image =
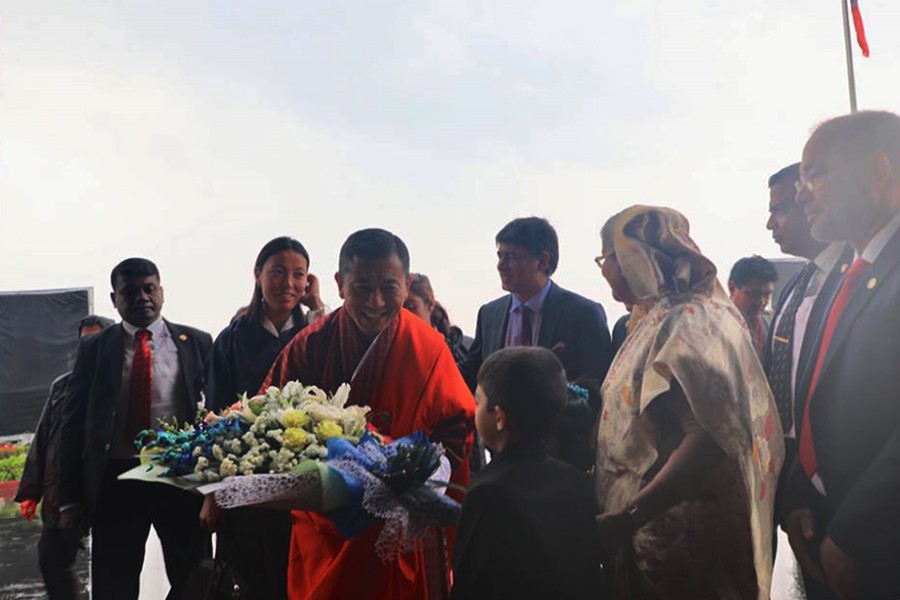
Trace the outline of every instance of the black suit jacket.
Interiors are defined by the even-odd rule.
[[[451,595],[452,600],[545,598],[562,599],[602,599],[600,549],[594,526],[595,506],[594,496],[588,477],[570,465],[547,457],[537,445],[506,448],[477,475],[464,501],[453,552],[454,586]]]
[[[586,378],[602,383],[613,357],[612,345],[604,311],[600,304],[564,289],[551,282],[542,310],[540,330],[538,334],[538,345],[553,350],[562,362],[570,381]],[[468,385],[474,391],[480,366],[489,355],[504,347],[512,295],[506,295],[484,305],[479,309],[475,337],[461,369]]]
[[[48,398],[38,422],[27,456],[24,468],[14,500],[18,502],[32,500],[41,502],[41,520],[44,528],[54,527],[58,521],[59,512],[56,498],[60,413],[62,403],[66,396],[68,382],[71,372],[67,372],[53,381]]]
[[[96,505],[112,440],[118,399],[120,394],[124,356],[124,327],[120,324],[81,341],[76,362],[69,381],[68,391],[61,415],[58,499],[60,507],[77,503],[86,504],[90,514]],[[177,345],[181,373],[189,401],[178,408],[178,419],[192,420],[202,399],[204,358],[211,352],[212,340],[209,334],[190,327],[164,321]]]
[[[812,508],[834,542],[863,566],[863,589],[881,590],[865,597],[900,597],[900,579],[896,568],[900,561],[900,393],[900,238],[900,233],[894,235],[850,297],[832,338],[810,405],[810,416],[819,474],[828,495],[824,498],[816,492],[796,460],[791,471],[785,501],[787,510],[803,507]],[[820,330],[806,360],[806,372],[798,386],[797,394],[807,395],[821,339]],[[819,329],[824,324],[828,311],[824,310]],[[829,308],[834,298],[835,290],[827,303]]]

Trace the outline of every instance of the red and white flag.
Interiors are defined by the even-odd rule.
[[[869,57],[869,49],[866,37],[863,23],[857,0],[850,0],[851,11],[858,44],[862,51],[864,57]]]

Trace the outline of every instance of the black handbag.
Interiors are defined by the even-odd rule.
[[[224,560],[210,557],[210,541],[209,534],[200,530],[195,541],[194,552],[195,560],[179,585],[167,596],[167,600],[247,600],[249,596],[249,588],[236,570]]]
[[[223,560],[207,557],[199,560],[193,565],[178,593],[177,598],[185,600],[245,600],[249,597],[247,586],[236,570]]]

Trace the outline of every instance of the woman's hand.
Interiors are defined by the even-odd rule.
[[[209,494],[204,497],[204,502],[199,515],[200,523],[201,527],[211,532],[215,532],[224,512],[216,503],[213,494]]]
[[[635,532],[633,518],[626,512],[620,512],[618,513],[605,513],[596,517],[596,530],[603,553],[606,557],[611,558],[615,556],[621,547],[630,541]]]
[[[320,296],[320,283],[318,278],[314,274],[310,273],[307,276],[307,286],[305,294],[300,298],[299,302],[311,311],[319,310],[325,306]]]

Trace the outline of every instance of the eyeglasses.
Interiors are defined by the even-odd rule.
[[[605,261],[614,256],[617,252],[613,251],[604,255],[596,256],[594,260],[598,267],[602,269]]]
[[[804,191],[813,192],[821,188],[822,182],[827,172],[823,171],[819,171],[807,177],[800,175],[794,183],[795,190],[799,193]]]

